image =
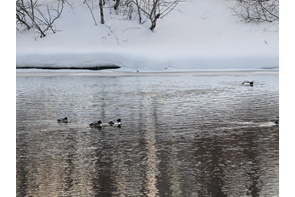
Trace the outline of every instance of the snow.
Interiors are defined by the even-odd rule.
[[[73,7],[65,10],[61,18],[57,21],[56,26],[59,31],[54,34],[49,34],[44,38],[40,38],[33,32],[16,32],[16,66],[50,66],[55,67],[74,66],[97,66],[111,64],[121,66],[120,71],[172,71],[214,69],[246,69],[279,68],[279,32],[266,26],[259,26],[252,24],[245,24],[239,21],[228,7],[233,1],[213,0],[196,0],[181,3],[177,8],[163,19],[159,19],[154,32],[149,30],[150,24],[148,20],[141,26],[137,20],[129,21],[120,19],[114,14],[110,14],[106,11],[105,25],[99,24],[95,26],[88,9],[80,2],[73,2]],[[95,12],[97,22],[99,22],[99,11],[98,8]]]

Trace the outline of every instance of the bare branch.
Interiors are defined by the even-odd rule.
[[[27,29],[34,28],[40,33],[41,38],[46,36],[46,32],[50,29],[53,33],[55,33],[55,29],[53,27],[54,22],[60,17],[63,11],[65,0],[60,0],[56,1],[55,6],[54,8],[52,4],[43,5],[38,3],[38,0],[32,1],[34,0],[16,0],[16,19],[17,17],[16,23],[21,25],[25,25]]]
[[[96,27],[97,25],[97,23],[95,17],[93,13],[93,8],[94,10],[93,3],[95,1],[92,0],[92,6],[90,6],[88,2],[90,0],[84,0],[83,4],[84,2],[87,6],[90,12],[95,24]]]
[[[232,9],[236,16],[237,16],[247,23],[257,23],[255,24],[264,23],[275,23],[279,21],[279,0],[237,0],[237,4],[233,7],[229,7]]]

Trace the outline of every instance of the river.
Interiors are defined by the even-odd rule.
[[[235,197],[246,196],[279,196],[279,126],[273,122],[279,118],[279,75],[262,75],[210,76],[195,75],[121,76],[55,76],[16,76],[16,188],[18,197],[37,196],[86,196],[106,197],[111,196],[165,196],[169,197],[200,196],[231,196]],[[88,124],[99,120],[106,122],[122,118],[122,127],[91,128]],[[244,80],[254,80],[254,87],[240,85]],[[68,117],[70,123],[57,123],[57,118]]]

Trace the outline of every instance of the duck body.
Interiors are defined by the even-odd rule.
[[[57,122],[60,123],[68,123],[68,118],[66,116],[65,118],[57,119]]]
[[[121,125],[121,119],[117,119],[117,122],[110,121],[110,123],[109,121],[110,126],[115,126],[120,127]]]
[[[99,119],[99,121],[92,123],[91,123],[88,125],[92,128],[101,128],[102,127],[102,123]]]
[[[248,85],[252,87],[254,86],[254,82],[252,81],[245,81],[241,84],[244,85]]]
[[[112,121],[111,121],[107,123],[103,123],[100,125],[105,127],[108,126],[112,126]]]
[[[89,124],[90,127],[95,128],[99,128],[109,126],[113,126],[112,123],[113,125],[112,121],[111,121],[107,123],[103,123],[103,122],[99,120],[99,121]]]

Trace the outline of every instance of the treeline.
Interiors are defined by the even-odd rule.
[[[105,11],[111,10],[117,15],[122,17],[122,19],[129,20],[133,20],[137,19],[140,24],[150,21],[150,30],[153,31],[157,24],[157,20],[164,17],[170,13],[182,0],[81,0],[86,7],[89,11],[96,26],[98,24],[94,11],[99,8],[100,18],[100,23],[103,24],[105,23]],[[67,0],[16,0],[16,24],[17,30],[29,30],[32,28],[36,29],[39,34],[41,38],[46,36],[47,32],[50,31],[54,33],[56,32],[55,21],[60,18],[64,10],[65,6],[71,6],[72,4]]]
[[[231,7],[231,8],[235,14],[237,16],[245,22],[248,23],[257,23],[255,24],[264,23],[273,23],[277,24],[279,20],[279,0],[236,0],[236,2],[235,6]]]
[[[95,25],[98,25],[97,18],[95,11],[99,10],[100,25],[105,23],[105,12],[110,11],[125,20],[138,20],[139,25],[149,21],[150,25],[149,29],[152,31],[155,29],[158,20],[166,16],[177,7],[178,4],[187,0],[79,0],[89,11]],[[18,31],[34,29],[39,34],[41,38],[46,36],[48,32],[56,33],[55,21],[61,17],[64,10],[65,6],[72,6],[71,0],[16,0],[16,27]],[[246,23],[276,23],[279,19],[279,0],[233,0],[237,3],[231,7],[234,13]]]
[[[24,29],[29,30],[33,28],[36,29],[38,33],[39,33],[41,38],[46,36],[47,31],[52,31],[54,34],[56,31],[55,24],[54,24],[56,20],[60,17],[64,9],[64,6],[66,2],[66,0],[60,0],[44,4],[38,2],[40,1],[37,0],[16,0],[16,26],[17,30],[22,30]]]

